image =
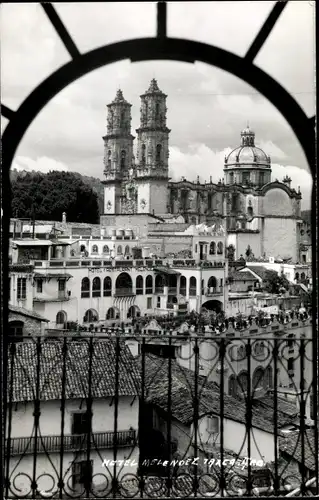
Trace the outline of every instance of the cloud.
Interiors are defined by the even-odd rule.
[[[30,158],[18,156],[14,161],[12,167],[18,171],[22,171],[24,170],[29,172],[34,171],[38,171],[43,173],[47,173],[51,171],[67,171],[69,170],[68,166],[63,163],[59,162],[54,159],[46,157],[41,157],[34,160]]]

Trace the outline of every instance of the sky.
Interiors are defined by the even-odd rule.
[[[199,174],[201,181],[212,179],[216,182],[223,176],[223,164],[225,155],[240,144],[240,132],[248,123],[256,134],[255,142],[272,158],[272,178],[280,180],[287,174],[292,178],[292,187],[300,187],[303,195],[302,208],[309,209],[312,180],[304,154],[292,130],[277,110],[253,88],[230,74],[202,63],[190,64],[169,61],[134,63],[123,61],[99,69],[81,78],[58,94],[41,112],[30,126],[20,144],[12,168],[47,172],[51,170],[69,170],[103,179],[103,136],[106,132],[106,105],[113,100],[117,89],[121,88],[125,97],[132,105],[132,133],[139,125],[140,95],[147,89],[152,78],[156,78],[159,86],[167,95],[167,125],[171,129],[169,167],[171,176],[175,181],[183,176],[194,181]],[[70,60],[70,56],[49,21],[41,5],[31,4],[2,4],[0,17],[1,39],[1,102],[15,111],[32,90],[54,71]],[[290,1],[254,62],[274,78],[291,93],[309,117],[315,114],[315,1]],[[212,44],[241,56],[245,54],[274,5],[273,1],[168,2],[168,35]],[[67,3],[53,4],[81,53],[109,43],[145,36],[156,36],[156,2],[133,3]],[[8,122],[2,118],[1,131]]]

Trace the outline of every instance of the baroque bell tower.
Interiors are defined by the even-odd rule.
[[[141,97],[140,120],[140,127],[136,130],[137,134],[137,158],[136,181],[138,193],[137,208],[138,213],[148,213],[163,214],[167,213],[168,179],[169,135],[170,131],[166,125],[166,112],[167,114],[166,101],[167,95],[162,92],[159,88],[156,80],[153,78],[148,89]]]
[[[107,135],[103,136],[104,144],[104,174],[105,178],[103,182],[105,186],[104,191],[104,214],[119,214],[121,209],[120,205],[122,182],[127,179],[134,162],[133,151],[133,144],[134,138],[131,133],[131,104],[126,101],[120,88],[116,94],[115,98],[111,103],[107,105],[108,110],[107,115]]]

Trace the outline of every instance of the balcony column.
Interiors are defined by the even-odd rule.
[[[180,292],[180,277],[182,276],[177,276],[176,289],[176,294],[177,296]]]
[[[201,285],[202,277],[200,272],[200,276],[197,278],[196,285],[196,295],[199,297],[201,294]]]

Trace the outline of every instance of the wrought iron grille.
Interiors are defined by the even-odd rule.
[[[114,335],[76,338],[35,338],[9,344],[7,419],[5,457],[6,498],[127,498],[233,496],[286,496],[290,491],[312,496],[318,487],[315,470],[318,451],[315,436],[316,415],[311,403],[316,384],[312,377],[313,344],[308,338],[293,339],[293,349],[287,338],[273,337],[232,338],[202,335],[188,336],[140,336]],[[147,348],[154,343],[154,338],[169,349],[163,357],[154,354]],[[77,411],[82,417],[71,433],[67,432]],[[283,392],[297,395],[291,402],[284,398]],[[293,371],[288,364],[292,358],[294,363]],[[78,470],[87,467],[82,477]],[[287,390],[279,387],[282,380]]]

